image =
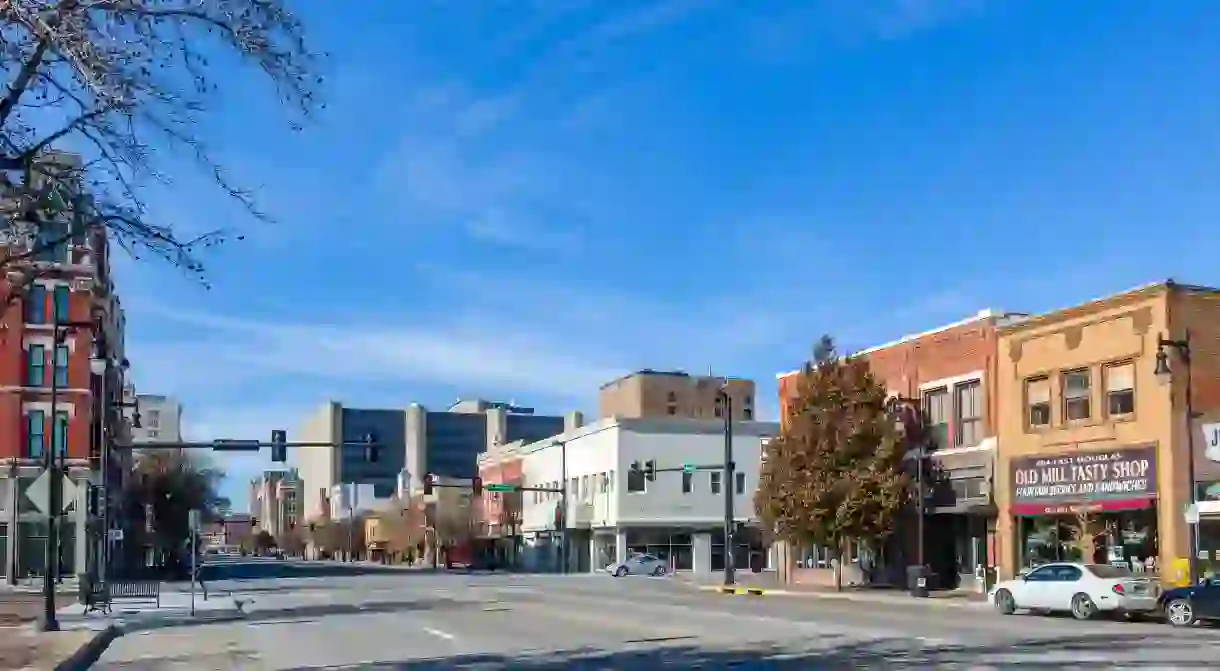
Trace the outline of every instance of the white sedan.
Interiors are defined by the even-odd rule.
[[[1129,614],[1151,613],[1157,609],[1157,593],[1150,580],[1136,576],[1127,568],[1098,564],[1066,563],[1061,562],[1043,565],[1016,579],[1000,582],[989,591],[989,600],[1000,613],[1008,615],[1019,609],[1046,612],[1069,612],[1077,619],[1089,619],[1102,612]]]
[[[629,574],[660,576],[664,575],[667,570],[665,561],[652,555],[640,553],[635,553],[622,562],[609,565],[604,569],[615,577],[623,577]]]

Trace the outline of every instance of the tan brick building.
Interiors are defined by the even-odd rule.
[[[723,386],[731,398],[733,421],[755,421],[756,386],[752,380],[711,376],[696,376],[680,371],[659,371],[644,369],[604,384],[599,391],[599,416],[628,418],[663,417],[680,417],[702,419],[719,418],[723,416],[722,402],[718,393]]]
[[[1011,576],[1021,567],[1057,559],[1119,563],[1159,573],[1165,582],[1182,581],[1192,533],[1183,513],[1190,499],[1188,431],[1194,430],[1194,477],[1203,498],[1220,498],[1220,454],[1208,454],[1211,438],[1203,430],[1220,419],[1220,290],[1164,282],[1040,316],[999,330],[996,415],[999,441],[996,498],[999,509],[1000,575]],[[1220,566],[1220,523],[1205,518],[1199,529],[1201,568],[1209,571]],[[1195,422],[1187,422],[1187,366],[1175,347],[1158,347],[1161,338],[1181,340],[1189,336]],[[1071,541],[1083,524],[1097,540],[1094,557],[1081,557],[1081,547]],[[1171,375],[1156,375],[1158,350],[1163,349]]]

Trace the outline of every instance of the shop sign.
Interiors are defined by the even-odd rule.
[[[1157,494],[1156,479],[1156,447],[1149,446],[1100,452],[1080,452],[1056,455],[1019,458],[1011,461],[1010,471],[1013,513],[1019,515],[1046,514],[1070,511],[1083,505],[1093,509],[1127,509],[1147,507]]]

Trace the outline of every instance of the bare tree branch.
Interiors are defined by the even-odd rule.
[[[0,102],[0,225],[6,244],[40,239],[37,230],[64,215],[47,200],[48,182],[83,196],[92,226],[104,227],[117,244],[138,257],[150,255],[184,269],[206,283],[201,255],[209,248],[234,237],[227,229],[185,236],[170,222],[151,221],[146,190],[169,180],[158,164],[172,152],[183,151],[226,196],[235,200],[256,220],[270,220],[249,191],[234,183],[199,133],[200,123],[233,73],[219,63],[235,58],[262,73],[288,109],[290,125],[296,129],[318,109],[316,59],[307,46],[301,21],[289,10],[287,0],[0,0],[0,75],[7,84]],[[46,169],[47,158],[59,152],[78,154],[81,159],[71,171]],[[19,246],[0,258],[0,271],[37,255],[37,251]]]

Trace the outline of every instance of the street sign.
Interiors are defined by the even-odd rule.
[[[188,511],[188,526],[190,530],[195,531],[199,530],[201,520],[200,511],[197,509],[192,509]]]
[[[110,529],[108,532],[108,537],[110,541],[115,542],[119,542],[123,541],[124,537],[124,533],[123,529]]]
[[[512,492],[517,491],[517,486],[512,484],[491,483],[484,486],[484,488],[490,492]]]
[[[695,464],[687,463],[683,465],[683,472],[688,474],[693,473],[698,469]]]
[[[47,514],[50,507],[50,485],[51,481],[50,471],[44,470],[26,489],[25,495],[38,511]],[[62,476],[63,488],[61,499],[61,508],[60,513],[67,511],[72,504],[76,502],[79,495],[78,489],[73,481],[68,476]]]
[[[217,439],[213,441],[212,449],[216,451],[258,451],[261,445],[260,441],[255,440]]]
[[[1220,462],[1220,423],[1210,423],[1201,425],[1204,439],[1204,454],[1207,459],[1211,461]]]

